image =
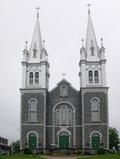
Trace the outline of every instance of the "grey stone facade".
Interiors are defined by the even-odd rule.
[[[31,90],[21,90],[21,95],[22,93],[21,100],[21,148],[24,148],[28,142],[28,136],[30,132],[34,132],[38,134],[37,144],[39,145],[39,143],[43,145],[43,147],[49,149],[53,144],[59,147],[59,144],[58,133],[64,131],[71,133],[70,138],[69,148],[91,148],[91,135],[93,132],[97,132],[101,134],[102,138],[101,137],[101,142],[105,148],[108,148],[108,105],[107,92],[108,88],[82,88],[81,91],[78,91],[71,86],[66,80],[62,80],[51,92],[47,92],[46,90]],[[55,125],[54,120],[55,120],[53,116],[54,116],[55,109],[56,107],[60,108],[62,105],[66,105],[69,110],[71,106],[72,106],[74,110],[74,120],[72,125]],[[96,97],[99,98],[100,102],[100,121],[98,122],[92,122],[91,119],[91,114],[90,101],[92,97]],[[28,101],[32,98],[36,98],[38,102],[37,113],[37,122],[35,123],[30,123],[28,119],[29,119],[29,113],[28,115],[29,110]],[[67,86],[68,93],[67,96],[61,96],[60,93],[60,88],[62,85]]]
[[[103,45],[103,41],[101,38],[101,45],[99,48],[98,46],[94,30],[90,13],[89,9],[88,16],[88,23],[86,39],[86,43],[84,46],[84,41],[82,38],[82,47],[80,50],[80,60],[79,64],[80,70],[79,74],[80,80],[80,89],[78,90],[72,87],[70,83],[64,79],[58,83],[58,84],[53,90],[49,91],[49,76],[50,78],[49,69],[48,54],[41,36],[39,21],[39,15],[37,12],[37,19],[32,39],[31,45],[29,51],[27,48],[27,42],[24,51],[23,49],[22,72],[22,80],[21,99],[21,126],[20,130],[21,142],[21,149],[28,147],[32,149],[37,148],[41,145],[45,149],[49,149],[53,146],[59,148],[88,148],[90,149],[109,148],[108,131],[108,90],[106,80],[106,66],[105,49]]]

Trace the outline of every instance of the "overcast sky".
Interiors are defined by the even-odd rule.
[[[120,82],[120,70],[119,72],[120,64],[120,0],[52,0],[0,0],[0,135],[9,139],[9,141],[13,141],[19,139],[20,117],[20,93],[19,88],[21,88],[21,63],[24,46],[27,39],[30,45],[36,19],[36,11],[35,9],[38,5],[40,8],[40,21],[42,36],[42,38],[46,40],[46,47],[48,51],[49,56],[50,68],[50,89],[56,86],[57,83],[62,79],[61,75],[63,72],[67,74],[66,78],[75,88],[79,90],[80,86],[80,80],[78,75],[79,71],[80,52],[81,44],[81,39],[86,37],[87,20],[88,18],[86,5],[90,3],[92,4],[91,11],[92,20],[94,26],[98,44],[99,46],[101,36],[104,40],[104,45],[106,49],[107,67],[107,84],[109,88],[109,116],[110,126],[116,127],[120,132]]]

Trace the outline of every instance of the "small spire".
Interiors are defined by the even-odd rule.
[[[25,47],[27,51],[28,44],[28,41],[26,39],[25,43]]]
[[[86,43],[85,47],[87,52],[88,57],[91,56],[91,48],[90,50],[91,46],[93,48],[94,46],[94,52],[97,57],[97,55],[98,47],[95,33],[92,21],[90,14],[90,8],[89,7],[92,5],[88,4],[88,18],[87,32],[86,39]]]
[[[103,38],[99,39],[101,40],[101,47],[103,47]]]
[[[87,5],[88,9],[88,14],[89,16],[91,12],[90,11],[91,4],[89,4]]]
[[[28,48],[28,41],[25,41],[25,49],[22,51],[26,54],[27,54]]]
[[[45,42],[47,41],[43,40],[43,47],[45,50]]]
[[[39,9],[41,8],[38,7],[36,8],[37,12],[37,18],[39,18]]]
[[[31,43],[30,48],[30,60],[35,60],[33,59],[37,60],[35,61],[40,60],[39,58],[42,51],[41,51],[43,47],[42,44],[42,39],[40,27],[39,20],[39,7],[36,8],[37,12],[37,16],[36,23],[35,25],[33,34]],[[35,57],[33,56],[36,51],[37,51],[37,58],[36,59],[32,57]]]
[[[82,47],[84,47],[84,39],[82,37]]]

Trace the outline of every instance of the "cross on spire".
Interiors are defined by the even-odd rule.
[[[87,5],[88,9],[88,15],[90,15],[90,10],[91,4],[89,4]]]
[[[38,7],[36,8],[37,12],[37,18],[39,18],[39,13],[40,7]]]
[[[63,80],[67,74],[65,73],[60,74],[63,76]]]

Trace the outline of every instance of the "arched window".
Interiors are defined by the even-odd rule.
[[[99,83],[99,75],[98,71],[95,71],[94,74],[94,79],[96,84]]]
[[[37,101],[34,99],[33,99],[29,101],[29,122],[37,122]]]
[[[29,75],[29,85],[33,85],[33,72],[30,72]]]
[[[74,113],[72,109],[73,108],[69,108],[65,105],[63,105],[59,107],[55,110],[54,115],[54,121],[55,125],[73,125],[74,121]]]
[[[55,123],[56,125],[60,125],[60,110],[56,110],[55,113]]]
[[[60,88],[60,96],[64,97],[67,96],[68,96],[68,87],[65,85],[61,85]]]
[[[88,73],[89,81],[90,84],[94,83],[93,82],[93,73],[91,69]]]
[[[68,125],[72,125],[73,123],[73,112],[70,108],[68,111]]]
[[[94,97],[91,101],[91,121],[96,121],[94,122],[100,121],[100,103],[99,99],[95,98]]]
[[[61,109],[61,123],[62,125],[66,125],[67,123],[67,115],[68,117],[67,111],[67,107],[65,106],[64,105]]]
[[[39,72],[35,72],[35,84],[37,84],[38,86],[39,82]]]

